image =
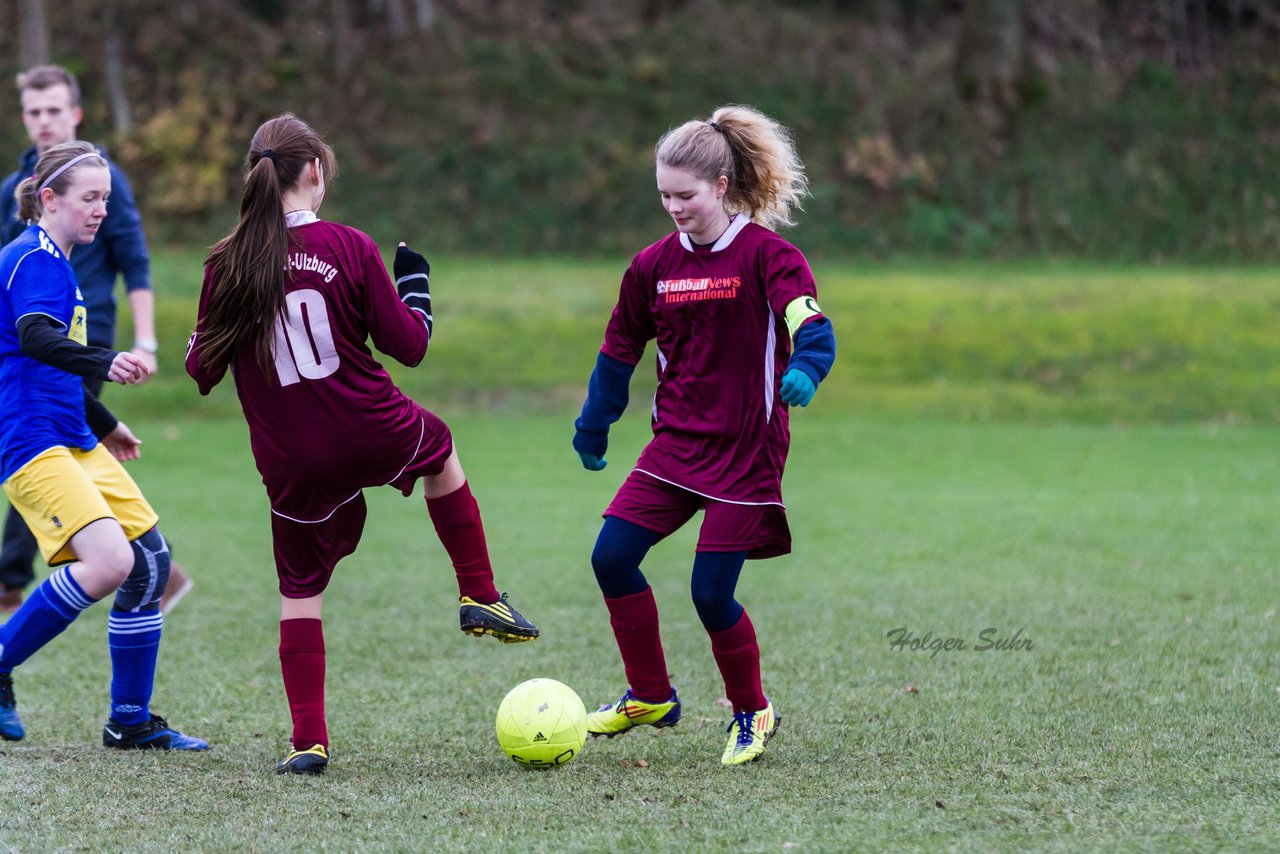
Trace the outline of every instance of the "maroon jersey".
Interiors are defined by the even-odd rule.
[[[250,347],[241,348],[231,365],[238,395],[249,427],[253,454],[275,513],[303,523],[324,520],[364,487],[388,484],[413,460],[424,437],[422,410],[393,383],[365,342],[370,338],[378,350],[411,367],[422,360],[429,341],[424,319],[402,304],[372,238],[343,225],[302,217],[303,223],[291,228],[285,316],[278,319],[274,331],[274,364],[264,373]],[[203,366],[200,362],[202,326],[198,323],[186,355],[186,368],[205,395],[222,379],[228,365]],[[198,317],[203,318],[217,282],[206,267]]]
[[[602,352],[629,365],[637,364],[649,339],[656,339],[658,384],[652,411],[654,437],[637,461],[636,470],[712,499],[745,504],[782,504],[781,481],[789,444],[788,412],[778,399],[779,384],[790,357],[791,343],[784,317],[788,305],[798,297],[817,297],[814,276],[800,251],[776,234],[739,214],[712,247],[696,247],[686,234],[676,232],[638,253],[623,278],[619,300],[606,330]]]

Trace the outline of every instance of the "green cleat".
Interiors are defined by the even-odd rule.
[[[776,732],[780,719],[776,714],[770,701],[764,710],[736,713],[728,728],[729,738],[727,746],[721,760],[722,764],[728,766],[744,764],[757,760],[762,755],[769,740]]]
[[[489,634],[505,643],[517,643],[531,641],[537,639],[540,633],[537,627],[515,610],[508,601],[508,595],[504,592],[498,602],[490,604],[479,603],[469,597],[460,597],[460,629],[479,638]]]
[[[320,744],[316,744],[305,750],[292,750],[286,758],[276,764],[276,774],[318,775],[323,773],[327,766],[329,759],[326,747]]]
[[[645,725],[661,728],[676,726],[681,716],[681,704],[675,689],[667,702],[652,703],[635,698],[629,689],[616,704],[605,704],[587,716],[587,731],[593,738],[602,736],[610,738],[627,731],[636,726]]]

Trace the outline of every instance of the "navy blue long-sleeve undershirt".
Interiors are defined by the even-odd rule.
[[[629,397],[629,383],[635,367],[600,352],[597,357],[596,365],[591,375],[588,386],[588,395],[579,418],[575,421],[576,433],[573,443],[574,449],[580,453],[603,456],[607,449],[607,437],[610,426],[618,420],[625,410]]]
[[[602,352],[598,356],[588,384],[588,394],[579,417],[575,422],[576,433],[573,443],[574,449],[580,453],[602,456],[606,452],[608,430],[624,413],[629,397],[629,383],[635,368]],[[827,376],[834,362],[836,343],[832,325],[826,317],[820,317],[803,325],[797,332],[788,368],[803,371],[817,386]]]
[[[833,327],[827,318],[821,317],[804,324],[798,331],[794,338],[792,354],[788,364],[788,370],[795,369],[803,371],[817,386],[827,376],[834,362],[836,351],[836,344]]]

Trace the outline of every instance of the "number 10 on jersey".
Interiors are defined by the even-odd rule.
[[[301,379],[320,380],[337,371],[340,361],[329,324],[329,316],[323,294],[313,289],[300,289],[286,294],[285,311],[276,319],[274,349],[275,365],[282,387],[298,383]]]

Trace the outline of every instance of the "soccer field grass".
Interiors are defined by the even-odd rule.
[[[0,849],[221,850],[329,849],[710,851],[1274,849],[1278,845],[1276,611],[1280,603],[1277,460],[1274,431],[1259,427],[973,424],[856,418],[815,409],[796,413],[786,487],[795,554],[748,565],[738,591],[761,636],[765,686],[783,721],[762,761],[736,770],[719,767],[727,711],[715,703],[723,690],[687,592],[694,528],[655,548],[645,567],[659,600],[670,669],[686,706],[680,727],[588,743],[579,760],[551,773],[524,772],[498,751],[492,717],[509,687],[537,675],[569,683],[589,706],[616,698],[625,682],[588,560],[603,508],[648,433],[642,414],[631,411],[615,431],[608,470],[585,473],[569,447],[572,414],[449,418],[487,525],[500,586],[545,632],[538,643],[507,647],[459,633],[452,575],[419,498],[375,490],[362,548],[340,566],[326,599],[332,765],[323,779],[279,778],[270,771],[290,731],[276,655],[278,609],[265,503],[241,422],[130,420],[146,444],[132,471],[163,516],[162,527],[198,585],[167,621],[154,707],[179,727],[212,741],[207,755],[116,755],[97,746],[106,702],[105,607],[96,606],[15,675],[27,740],[0,744]],[[965,648],[894,648],[894,629]],[[1014,648],[980,650],[987,628]]]
[[[820,392],[826,409],[940,419],[1100,423],[1210,421],[1275,424],[1280,421],[1274,390],[1280,383],[1280,348],[1276,344],[1275,313],[1280,301],[1280,279],[1271,268],[1112,267],[1064,262],[1028,264],[864,265],[837,262],[816,266],[820,302],[834,324],[839,342],[836,363]],[[433,258],[432,291],[436,321],[430,353],[421,369],[389,368],[406,392],[431,403],[523,410],[579,404],[626,266],[625,260]],[[168,411],[174,406],[208,417],[210,403],[196,400],[178,362],[194,323],[202,256],[188,250],[157,254],[155,278],[162,290],[157,315],[163,372],[129,397],[132,410]],[[634,378],[633,399],[640,400],[654,383],[652,347]],[[231,395],[221,397],[235,412]]]

